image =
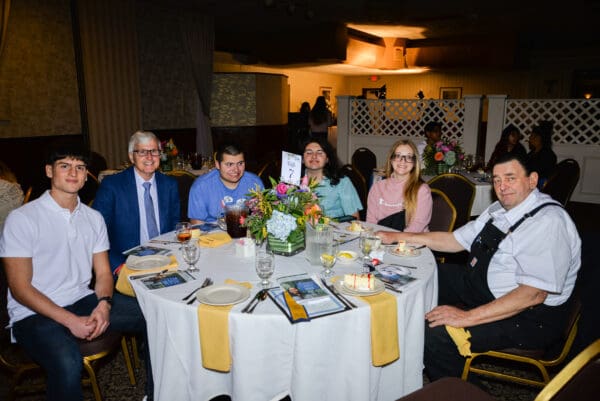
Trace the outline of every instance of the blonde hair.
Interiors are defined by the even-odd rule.
[[[420,176],[421,175],[419,159],[419,153],[415,144],[410,140],[402,139],[397,141],[393,144],[388,152],[385,169],[385,175],[387,179],[391,178],[393,173],[392,162],[392,158],[398,146],[405,145],[409,146],[413,152],[414,158],[413,167],[410,172],[409,177],[404,187],[405,226],[408,226],[416,210],[418,190],[423,182]]]
[[[0,178],[13,183],[17,183],[17,179],[13,172],[10,169],[4,162],[0,161]]]

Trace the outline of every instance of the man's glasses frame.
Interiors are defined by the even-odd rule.
[[[140,150],[133,150],[133,153],[135,153],[139,156],[142,157],[146,157],[149,155],[151,155],[153,157],[157,157],[161,155],[162,154],[161,150],[157,149],[153,149],[147,150],[148,149],[144,149]]]

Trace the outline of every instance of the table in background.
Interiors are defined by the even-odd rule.
[[[385,367],[373,367],[371,357],[370,328],[370,307],[358,298],[350,298],[360,307],[345,312],[292,325],[270,299],[261,303],[252,315],[239,312],[249,300],[233,307],[229,315],[229,330],[232,365],[229,373],[216,372],[202,367],[197,318],[197,304],[188,305],[180,300],[200,284],[209,275],[217,285],[229,278],[240,281],[249,281],[253,284],[252,297],[258,290],[258,278],[255,273],[253,258],[236,257],[233,242],[218,248],[203,248],[197,280],[173,287],[150,291],[137,281],[132,282],[147,322],[155,388],[155,401],[207,400],[220,394],[228,394],[235,401],[280,399],[288,393],[294,401],[315,400],[393,400],[422,387],[423,350],[424,344],[424,314],[437,304],[437,274],[434,256],[425,248],[420,256],[412,258],[399,258],[385,254],[384,259],[406,262],[419,266],[411,272],[419,279],[411,283],[397,297],[398,326],[400,358]],[[276,256],[276,268],[274,278],[299,273],[319,273],[322,267],[309,265],[303,252],[292,257]],[[340,275],[359,271],[361,266],[357,261],[349,265],[337,263],[334,270]],[[356,239],[340,248],[357,250],[358,243]],[[181,267],[185,266],[177,250],[177,245],[172,245]],[[161,236],[172,240],[173,234]]]
[[[463,175],[466,178],[475,186],[475,195],[471,211],[471,217],[478,216],[490,205],[496,200],[495,197],[492,184],[482,174],[474,172],[460,172],[459,174]],[[379,169],[375,169],[373,172],[373,183],[384,178],[384,173]],[[422,177],[425,182],[428,182],[434,176],[429,176],[423,175]]]

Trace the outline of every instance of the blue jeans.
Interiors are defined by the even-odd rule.
[[[44,369],[47,375],[47,401],[79,401],[83,400],[81,381],[83,367],[82,358],[77,340],[66,327],[43,315],[35,314],[14,323],[12,327],[13,334],[18,342],[32,359]],[[136,299],[115,292],[113,296],[113,305],[110,312],[110,325],[108,329],[142,336],[141,346],[145,356],[147,374],[146,393],[151,397],[153,393],[153,387],[152,374],[147,346],[145,321]],[[93,293],[64,308],[79,316],[88,316],[97,305],[97,296]]]

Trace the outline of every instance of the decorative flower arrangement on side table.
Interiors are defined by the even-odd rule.
[[[162,149],[161,160],[161,171],[169,171],[173,170],[173,161],[177,156],[179,152],[171,137],[168,141],[162,141],[161,144]]]
[[[428,144],[424,150],[423,157],[425,164],[425,174],[440,174],[445,173],[459,161],[464,159],[464,153],[458,141],[454,140],[443,139],[432,145]]]
[[[248,204],[250,213],[245,223],[253,238],[259,243],[266,239],[271,250],[279,255],[291,256],[303,250],[305,246],[304,239],[306,223],[311,224],[327,223],[328,218],[323,215],[317,196],[313,189],[319,184],[305,176],[302,180],[300,186],[279,182],[270,177],[272,188],[263,190],[250,190]]]

